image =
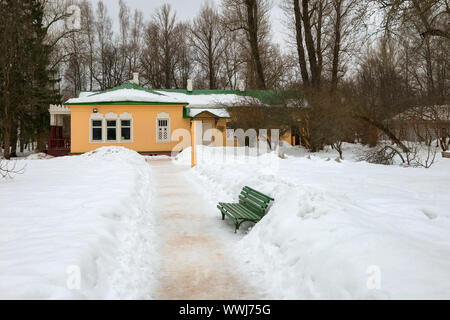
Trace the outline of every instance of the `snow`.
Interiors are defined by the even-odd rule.
[[[346,145],[344,152],[345,161],[328,161],[336,158],[337,153],[329,150],[314,155],[299,147],[283,148],[288,158],[283,160],[274,153],[246,156],[241,152],[239,156],[229,148],[223,153],[220,148],[198,147],[203,154],[197,167],[191,170],[192,179],[202,186],[205,199],[210,199],[211,207],[218,202],[236,201],[243,186],[247,185],[276,198],[267,215],[246,234],[244,227],[236,237],[241,239],[236,246],[243,268],[252,274],[253,283],[273,299],[448,299],[450,295],[450,205],[450,160],[439,158],[434,166],[429,169],[378,165],[354,161],[365,147]],[[184,163],[190,160],[190,150],[186,150],[177,157],[177,162]],[[210,214],[217,217],[217,223],[221,223],[219,211],[211,209]],[[230,234],[234,230],[228,219]]]
[[[112,102],[159,102],[179,104],[188,104],[193,107],[210,106],[221,106],[225,105],[230,106],[250,99],[250,101],[258,101],[256,98],[239,96],[234,94],[196,94],[190,95],[185,93],[161,91],[154,90],[154,93],[143,89],[138,89],[123,88],[115,90],[107,91],[99,93],[85,92],[80,93],[79,97],[70,99],[65,104],[91,103]]]
[[[79,98],[83,98],[91,96],[98,93],[99,92],[91,91],[82,91],[80,92],[79,92],[78,96]]]
[[[51,159],[54,157],[45,153],[33,153],[26,157],[27,160],[36,160],[47,159]]]
[[[88,103],[111,102],[135,101],[138,102],[161,102],[178,104],[179,103],[186,103],[186,101],[181,100],[171,97],[169,98],[166,96],[149,92],[150,91],[135,89],[128,89],[124,88],[120,89],[91,95],[84,95],[77,98],[69,99],[65,104]]]
[[[155,91],[170,98],[183,101],[188,102],[190,106],[196,107],[203,106],[217,106],[224,105],[229,106],[247,101],[257,102],[260,103],[258,99],[252,97],[246,96],[244,97],[239,95],[233,94],[191,94],[191,95],[179,92]]]
[[[189,111],[189,116],[191,117],[195,117],[200,114],[204,112],[208,112],[220,118],[228,118],[231,116],[225,108],[190,108]]]
[[[156,288],[178,289],[157,275],[164,274],[174,279],[186,279],[183,293],[190,297],[198,279],[183,271],[198,265],[213,266],[224,259],[231,267],[224,268],[237,282],[259,297],[280,299],[450,299],[450,196],[450,160],[439,157],[431,169],[376,165],[355,160],[368,148],[358,145],[344,144],[344,160],[336,162],[337,153],[329,149],[312,154],[304,149],[285,144],[277,153],[249,148],[214,148],[198,146],[198,166],[189,170],[191,148],[186,149],[172,161],[180,167],[173,168],[164,163],[169,161],[167,157],[142,157],[135,152],[121,147],[104,147],[83,155],[49,159],[40,153],[15,162],[17,169],[24,168],[24,173],[0,183],[0,299],[149,299],[158,297]],[[275,198],[267,215],[256,225],[244,224],[236,235],[229,219],[223,222],[215,204],[219,202],[234,202],[245,184]],[[208,279],[211,269],[196,269],[203,275],[201,296],[230,289],[230,282],[223,275]],[[212,238],[210,244],[214,249],[203,254],[205,236]],[[160,251],[158,246],[171,249],[169,257]],[[75,279],[79,270],[82,285],[77,288]],[[209,281],[215,281],[217,291],[207,287]],[[172,257],[182,257],[177,264],[170,264]],[[193,244],[184,239],[202,239]],[[187,244],[190,249],[185,251],[179,246]],[[169,220],[178,221],[180,229]],[[156,168],[153,172],[146,159]]]
[[[24,166],[25,172],[9,180],[0,180],[0,289],[0,299],[68,299],[149,298],[152,294],[153,269],[157,261],[153,249],[153,226],[150,203],[152,191],[150,169],[144,158],[133,151],[123,148],[105,147],[81,156],[64,157],[45,160],[35,155],[28,159],[17,161],[18,166]],[[79,270],[81,277],[81,285],[78,291],[76,277]]]

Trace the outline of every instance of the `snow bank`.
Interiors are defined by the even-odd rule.
[[[254,284],[265,289],[269,297],[285,299],[377,299],[381,298],[404,299],[450,299],[450,226],[450,199],[446,190],[450,190],[450,162],[441,161],[430,169],[404,168],[396,166],[383,166],[351,161],[335,162],[316,156],[299,157],[291,156],[286,161],[270,155],[263,155],[262,160],[251,163],[235,161],[221,161],[216,156],[214,161],[201,163],[191,171],[211,201],[235,201],[244,185],[248,185],[276,198],[269,212],[237,245],[244,268],[253,273]],[[220,219],[218,211],[211,211],[215,215]]]
[[[53,157],[53,156],[43,153],[34,153],[26,157],[27,160],[37,160],[48,159],[52,159]]]
[[[25,173],[7,181],[0,181],[0,284],[0,299],[89,299],[150,297],[151,293],[152,267],[156,262],[152,253],[152,217],[149,211],[151,195],[150,169],[144,158],[133,151],[123,148],[105,147],[84,155],[37,161],[21,160],[27,164]],[[77,283],[77,274],[81,276],[79,290]]]

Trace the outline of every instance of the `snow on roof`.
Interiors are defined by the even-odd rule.
[[[230,118],[230,114],[228,112],[225,108],[189,108],[188,113],[189,117],[195,117],[204,112],[208,112],[220,118]]]
[[[145,89],[133,84],[129,83],[106,91],[91,94],[84,92],[77,98],[70,99],[64,104],[80,104],[122,102],[132,102],[155,103],[187,104],[187,102],[178,99],[174,97],[169,97],[158,93],[154,91]]]
[[[240,95],[233,92],[228,92],[224,90],[223,92],[199,93],[180,92],[168,90],[150,90],[131,83],[128,83],[112,89],[100,92],[80,92],[77,98],[70,99],[64,104],[89,104],[102,103],[125,102],[159,103],[172,104],[182,104],[197,107],[230,106],[241,103],[248,103],[261,104],[260,100],[252,96]]]
[[[179,92],[164,91],[156,90],[156,92],[171,98],[175,99],[179,99],[188,102],[190,106],[222,106],[224,105],[229,106],[240,103],[244,101],[249,101],[250,98],[252,102],[259,103],[261,102],[253,97],[246,96],[242,96],[230,93],[224,94],[187,94]]]
[[[78,98],[84,98],[98,93],[99,92],[93,91],[80,91],[78,95]]]

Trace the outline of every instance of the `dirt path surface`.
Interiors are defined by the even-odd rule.
[[[155,160],[149,162],[152,168],[155,184],[156,214],[159,244],[158,251],[161,260],[156,289],[154,296],[158,299],[256,299],[261,298],[247,285],[245,277],[241,274],[232,254],[223,243],[229,235],[222,237],[217,233],[224,232],[218,225],[221,221],[217,211],[217,216],[210,214],[211,206],[204,206],[205,201],[185,175],[189,168],[172,164],[171,160]],[[232,229],[226,228],[226,232],[234,233]]]

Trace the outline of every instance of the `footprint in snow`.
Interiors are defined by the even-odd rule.
[[[422,213],[431,220],[432,220],[438,217],[438,214],[428,209],[421,209]]]

